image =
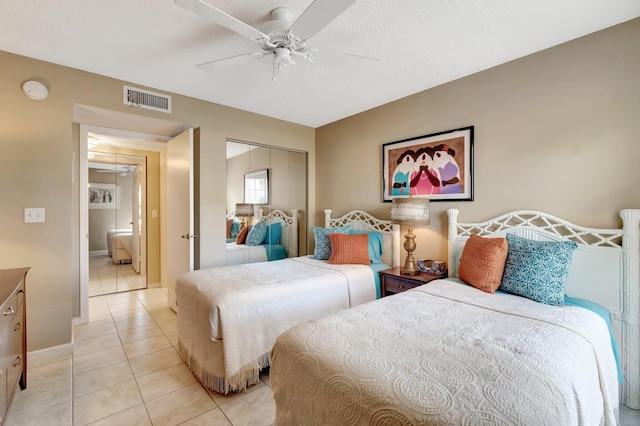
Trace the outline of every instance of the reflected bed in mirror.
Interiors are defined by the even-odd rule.
[[[247,263],[256,263],[283,259],[289,257],[298,257],[298,211],[293,209],[290,216],[280,210],[275,210],[263,217],[263,209],[258,209],[257,220],[253,226],[243,228],[239,226],[241,219],[236,217],[227,217],[227,241],[232,240],[226,244],[226,265],[235,265]],[[233,236],[236,229],[238,233],[233,241]]]

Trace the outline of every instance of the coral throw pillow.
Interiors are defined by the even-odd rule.
[[[349,234],[331,233],[329,237],[331,244],[331,249],[332,253],[329,259],[329,264],[370,264],[368,249],[368,244],[369,238],[368,234]]]
[[[501,283],[503,273],[508,252],[508,246],[506,238],[486,238],[475,235],[471,235],[464,247],[460,262],[458,273],[459,279],[483,291],[490,293],[495,293]]]
[[[227,219],[226,222],[226,238],[231,238],[231,231],[233,223],[233,219]]]
[[[245,226],[245,227],[241,229],[236,239],[236,244],[245,244],[247,236],[249,231],[249,227],[247,226]]]

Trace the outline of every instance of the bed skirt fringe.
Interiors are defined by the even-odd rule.
[[[191,356],[188,349],[178,339],[178,352],[189,368],[205,387],[221,394],[226,394],[230,392],[240,392],[259,381],[259,374],[262,369],[270,366],[270,362],[269,353],[265,353],[256,360],[244,366],[236,373],[229,377],[222,377],[215,375],[207,370],[195,357]]]

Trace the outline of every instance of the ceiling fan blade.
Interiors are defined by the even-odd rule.
[[[249,38],[264,38],[268,37],[264,33],[224,12],[210,4],[210,0],[174,0],[174,4],[199,15],[205,17],[218,24]]]
[[[290,29],[293,34],[299,38],[304,40],[310,38],[321,30],[338,16],[355,3],[356,0],[315,0],[292,25]]]
[[[266,55],[261,52],[252,52],[230,57],[221,59],[197,65],[197,67],[203,70],[208,71],[215,71],[254,62],[260,59]]]

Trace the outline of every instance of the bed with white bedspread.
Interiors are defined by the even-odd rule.
[[[273,348],[271,363],[271,382],[276,403],[276,425],[300,424],[401,425],[423,424],[615,425],[619,398],[618,374],[610,331],[602,318],[590,310],[571,306],[551,306],[505,292],[485,293],[454,278],[435,281],[411,290],[301,324],[282,334]],[[621,402],[635,409],[638,403],[638,300],[640,247],[639,238],[640,210],[623,210],[623,229],[589,229],[537,212],[515,212],[481,223],[458,223],[456,209],[449,212],[449,273],[455,277],[465,243],[471,234],[493,237],[511,233],[534,240],[547,241],[573,240],[577,243],[567,281],[566,295],[589,299],[606,307],[611,315],[613,332],[620,343],[623,375]]]
[[[106,236],[107,240],[108,253],[114,264],[128,264],[132,263],[132,247],[133,229],[114,229],[108,231]]]
[[[178,350],[188,366],[205,386],[221,393],[242,390],[259,380],[259,371],[269,365],[269,353],[278,335],[296,324],[376,299],[376,270],[370,265],[333,264],[306,256],[275,261],[222,267],[190,272],[180,276],[176,286],[176,298],[178,306]],[[335,219],[331,217],[331,210],[325,210],[325,228],[335,228],[348,225],[354,230],[379,232],[382,236],[385,252],[378,270],[399,264],[399,229],[388,221],[379,220],[364,212],[355,211]]]

